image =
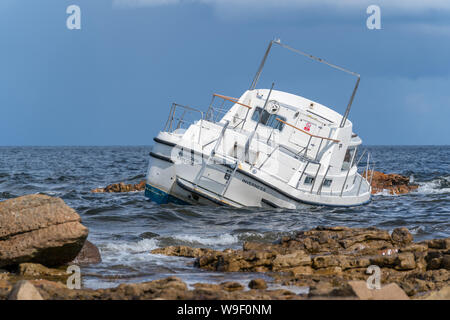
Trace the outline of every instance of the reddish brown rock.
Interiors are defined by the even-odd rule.
[[[113,184],[109,185],[104,188],[98,188],[91,190],[91,192],[96,193],[102,193],[123,192],[130,192],[143,191],[145,190],[146,182],[147,181],[143,180],[137,184],[126,184],[123,182]]]
[[[387,174],[377,171],[373,171],[373,176],[371,184],[372,188],[372,194],[378,193],[384,190],[388,190],[390,194],[405,194],[417,189],[419,185],[410,184],[409,178],[398,174]],[[372,175],[372,171],[368,170],[368,176],[369,180]]]

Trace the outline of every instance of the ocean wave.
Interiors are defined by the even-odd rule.
[[[174,239],[186,243],[194,244],[198,245],[217,246],[224,246],[238,243],[239,239],[237,236],[225,233],[220,235],[214,236],[206,236],[204,237],[190,234],[178,235],[173,236]]]
[[[442,177],[439,177],[430,181],[424,182],[418,182],[419,186],[417,190],[418,193],[427,194],[439,194],[450,193],[450,176],[446,176]]]
[[[158,241],[155,239],[145,239],[135,242],[124,242],[120,241],[109,242],[103,245],[98,246],[101,253],[103,262],[107,264],[118,264],[133,265],[137,262],[144,261],[148,261],[151,257],[150,251],[154,249],[158,248]]]
[[[110,242],[105,245],[103,249],[104,251],[123,252],[136,253],[149,252],[154,249],[158,247],[158,240],[154,239],[145,239],[135,242]]]

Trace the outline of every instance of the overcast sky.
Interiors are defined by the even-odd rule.
[[[239,97],[249,86],[269,41],[273,38],[361,74],[361,83],[349,118],[365,144],[450,144],[450,0],[411,1],[319,0],[176,0],[0,0],[0,145],[152,145],[152,139],[165,124],[171,102],[194,106],[206,110],[213,92]],[[329,106],[342,113],[351,94],[354,78],[275,47],[263,73],[258,87],[267,87],[274,81],[276,89],[301,95]],[[66,8],[73,3],[81,8],[81,30],[69,30],[66,26]],[[366,27],[367,7],[373,3],[381,8],[381,30],[370,30]]]

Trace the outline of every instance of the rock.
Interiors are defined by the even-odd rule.
[[[40,264],[30,263],[21,263],[18,268],[18,274],[22,276],[37,278],[41,278],[46,277],[44,278],[61,279],[65,280],[69,275],[63,270],[58,269],[48,268]]]
[[[102,260],[101,255],[99,250],[94,244],[87,240],[86,240],[81,250],[76,257],[71,263],[72,264],[80,265],[97,264],[102,262]]]
[[[400,253],[396,258],[395,262],[394,262],[396,271],[397,270],[411,270],[415,268],[416,266],[414,254],[409,252],[404,252],[406,253]]]
[[[406,228],[398,228],[390,235],[388,231],[375,228],[320,227],[311,230],[301,231],[289,236],[284,236],[278,241],[272,244],[252,242],[244,242],[242,251],[229,249],[222,251],[184,247],[170,247],[158,249],[152,252],[171,255],[196,257],[194,266],[207,270],[223,272],[269,272],[268,275],[283,283],[293,283],[300,286],[309,286],[311,290],[311,297],[353,297],[348,292],[347,281],[367,280],[369,276],[366,272],[370,265],[380,266],[382,283],[395,283],[409,295],[414,297],[422,295],[426,292],[442,288],[450,280],[450,274],[448,270],[450,253],[446,239],[438,239],[415,243]]]
[[[358,298],[362,300],[409,300],[409,298],[406,294],[397,284],[393,283],[384,286],[379,289],[368,289],[366,281],[349,281],[350,286]]]
[[[450,286],[447,286],[438,291],[433,292],[426,297],[425,299],[430,300],[450,300]]]
[[[43,299],[38,290],[28,281],[20,281],[16,283],[16,284],[13,288],[8,298],[10,300],[43,300]]]
[[[378,193],[384,190],[388,190],[392,194],[405,194],[417,189],[419,185],[410,184],[409,178],[398,174],[386,174],[377,171],[373,171],[373,175],[371,186],[372,186],[372,194]],[[368,170],[368,176],[370,180],[372,173],[372,171]]]
[[[275,259],[272,262],[272,269],[273,271],[300,266],[306,266],[311,265],[311,259],[309,255],[308,255],[303,251],[296,251],[296,252],[288,254],[282,255],[276,255]]]
[[[268,286],[267,285],[266,281],[263,279],[259,278],[257,279],[253,279],[249,282],[248,287],[251,289],[259,289],[257,290],[263,289],[267,289]]]
[[[398,228],[394,229],[391,235],[392,240],[396,243],[398,243],[402,245],[406,245],[412,243],[413,241],[413,237],[412,235],[407,228],[403,227],[402,228]]]
[[[333,298],[349,298],[351,299],[356,297],[354,292],[348,284],[341,284],[337,286],[334,285],[330,282],[320,281],[319,283],[311,286],[308,295],[309,298],[328,298],[326,299]]]
[[[152,254],[161,254],[169,256],[176,256],[196,258],[207,254],[211,254],[216,252],[215,250],[203,248],[192,248],[187,246],[183,246],[182,245],[178,246],[170,246],[162,248],[158,248],[151,251]]]
[[[91,190],[91,192],[96,193],[101,193],[122,192],[130,192],[143,191],[145,190],[146,182],[147,181],[143,180],[137,184],[126,184],[123,182],[113,184],[109,185],[104,188],[98,188]]]
[[[66,205],[62,199],[41,195],[28,195],[0,202],[0,267],[4,266],[17,265],[23,262],[34,262],[49,266],[62,265],[71,261],[75,258],[81,249],[88,234],[88,229],[82,225],[80,216],[71,208]]]
[[[225,282],[221,284],[224,290],[229,291],[240,291],[244,289],[244,288],[240,283],[236,282]]]
[[[323,256],[317,256],[313,258],[312,268],[316,269],[333,267],[337,267],[343,265],[345,260],[345,257],[341,256],[330,255],[327,255]]]

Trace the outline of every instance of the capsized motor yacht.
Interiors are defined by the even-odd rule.
[[[368,203],[371,198],[371,178],[372,166],[369,152],[361,152],[357,160],[356,154],[363,141],[352,130],[353,126],[348,117],[360,80],[360,75],[286,45],[279,40],[271,40],[250,87],[239,99],[215,93],[208,109],[204,112],[194,108],[173,103],[164,129],[154,139],[155,143],[151,151],[146,183],[145,196],[158,203],[197,204],[242,207],[297,208],[306,204],[334,206],[355,206]],[[274,44],[354,76],[357,80],[344,116],[319,103],[300,96],[271,88],[257,90],[256,86],[270,51]],[[365,164],[361,170],[358,166],[363,157]]]

